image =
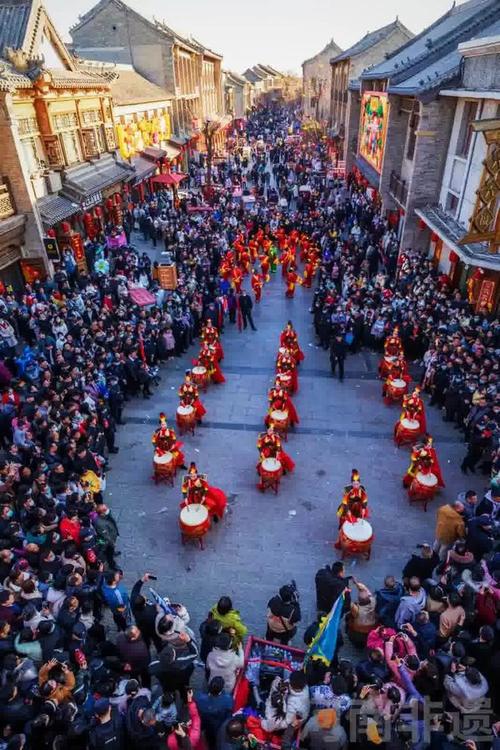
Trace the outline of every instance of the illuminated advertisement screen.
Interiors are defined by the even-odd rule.
[[[374,168],[380,173],[382,168],[386,134],[388,114],[388,105],[387,94],[382,92],[365,92],[362,97],[361,108],[360,135],[360,142],[359,151],[361,156]]]

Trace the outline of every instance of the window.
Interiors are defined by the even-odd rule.
[[[101,114],[99,110],[85,110],[81,112],[81,120],[84,125],[91,125],[97,123],[101,121]]]
[[[62,130],[70,128],[76,128],[78,125],[78,121],[77,116],[75,112],[68,112],[54,115],[52,119],[55,130]]]
[[[20,140],[24,164],[27,168],[30,175],[34,174],[39,171],[43,164],[43,160],[41,156],[41,148],[39,144],[39,140],[36,136],[31,138],[24,138]]]
[[[19,136],[23,136],[33,134],[39,132],[38,123],[36,117],[28,117],[17,120]]]
[[[99,152],[95,129],[93,128],[84,128],[81,132],[83,148],[84,154],[86,158],[91,158],[97,156]]]
[[[472,136],[472,122],[476,119],[477,111],[477,102],[473,101],[465,101],[464,104],[461,122],[457,141],[456,152],[456,156],[467,158]]]
[[[77,131],[69,131],[61,134],[61,139],[65,157],[66,164],[69,165],[77,163],[82,160],[80,143]]]
[[[446,199],[446,212],[450,213],[451,215],[455,216],[459,201],[458,196],[448,191]]]

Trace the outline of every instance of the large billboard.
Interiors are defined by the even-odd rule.
[[[388,117],[388,105],[387,94],[382,92],[365,92],[362,97],[361,107],[359,152],[362,157],[374,168],[380,173],[382,168]]]

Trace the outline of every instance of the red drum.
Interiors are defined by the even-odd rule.
[[[438,488],[438,479],[436,475],[431,472],[428,473],[418,472],[413,479],[408,491],[408,495],[410,503],[415,502],[423,502],[425,512],[427,509],[427,505],[434,497]]]
[[[342,525],[339,532],[339,544],[343,558],[349,556],[362,555],[368,560],[371,554],[371,547],[373,539],[373,533],[371,524],[364,519],[360,519],[354,522],[345,521]]]
[[[210,519],[208,509],[202,504],[193,503],[187,505],[181,509],[179,521],[182,543],[184,544],[188,541],[193,540],[198,542],[202,550],[203,548],[203,538],[210,528]]]
[[[278,373],[277,376],[279,378],[281,387],[286,390],[290,395],[293,387],[292,379],[291,375],[282,373]]]
[[[176,463],[173,455],[170,451],[162,455],[155,454],[153,458],[153,468],[154,470],[153,479],[157,485],[160,482],[167,482],[173,486],[176,473]]]
[[[259,465],[258,469],[261,479],[259,486],[260,491],[265,491],[265,489],[270,488],[277,494],[281,478],[283,474],[283,470],[281,462],[275,458],[264,458]]]
[[[417,441],[421,433],[420,423],[416,420],[412,420],[407,418],[404,418],[399,420],[396,424],[394,432],[394,441],[398,447],[404,444],[415,444]]]
[[[403,396],[407,393],[408,389],[408,385],[406,381],[402,379],[395,379],[393,380],[389,380],[386,386],[386,399],[394,402],[398,402],[402,400]]]
[[[190,405],[180,406],[177,409],[176,418],[181,434],[188,432],[194,433],[194,431],[197,419],[196,411],[194,407]]]
[[[288,429],[289,425],[289,418],[288,411],[276,410],[272,410],[269,416],[269,424],[272,425],[275,430],[286,439]]]
[[[209,378],[206,367],[201,366],[194,366],[192,369],[192,376],[195,383],[200,389],[206,390]]]

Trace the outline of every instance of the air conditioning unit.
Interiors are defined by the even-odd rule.
[[[55,171],[49,171],[46,176],[47,186],[50,193],[55,193],[59,192],[62,188],[62,183],[60,173]]]

